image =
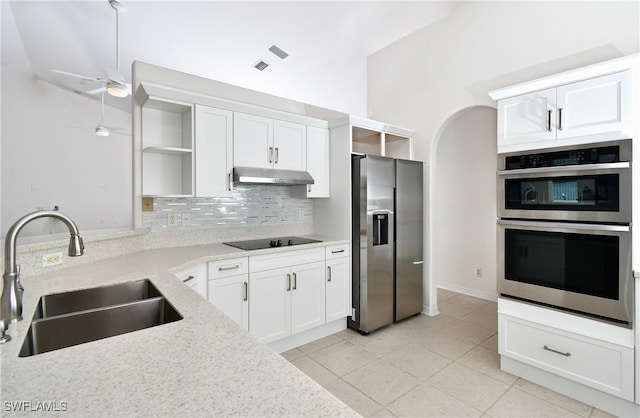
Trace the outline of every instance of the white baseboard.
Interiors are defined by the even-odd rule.
[[[347,325],[346,318],[342,318],[321,326],[285,338],[280,340],[269,343],[268,346],[278,353],[281,353],[330,335],[340,331],[346,329]]]
[[[428,316],[435,316],[439,314],[440,313],[438,309],[437,305],[432,307],[425,305],[423,305],[422,311],[421,313]]]
[[[491,292],[480,291],[476,289],[465,287],[450,283],[442,282],[438,282],[437,287],[442,289],[451,291],[491,301],[497,302],[498,298],[497,291]]]

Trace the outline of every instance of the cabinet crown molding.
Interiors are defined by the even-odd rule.
[[[511,97],[559,86],[596,77],[619,72],[631,69],[638,69],[640,66],[640,53],[626,56],[580,68],[525,82],[488,92],[489,96],[496,101]]]

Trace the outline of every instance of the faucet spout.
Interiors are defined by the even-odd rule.
[[[84,245],[76,224],[69,216],[54,210],[50,211],[45,210],[30,213],[19,219],[11,226],[7,232],[5,240],[5,269],[3,277],[3,286],[2,293],[0,297],[0,320],[5,330],[10,322],[16,322],[22,320],[22,299],[23,289],[20,283],[20,269],[16,262],[16,245],[17,237],[22,228],[35,219],[47,217],[58,219],[66,225],[71,235],[68,251],[68,255],[73,257],[84,255]]]

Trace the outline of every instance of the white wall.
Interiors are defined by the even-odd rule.
[[[132,224],[132,153],[131,136],[113,135],[107,138],[97,138],[92,130],[100,121],[100,101],[69,92],[37,80],[30,74],[29,64],[6,2],[2,2],[2,125],[1,132],[2,160],[1,191],[2,197],[1,226],[3,237],[9,226],[20,217],[41,207],[47,209],[57,205],[77,222],[81,232],[99,229],[130,229]],[[54,234],[66,230],[58,221],[40,219],[21,231],[20,237]],[[111,107],[105,107],[105,121],[106,125],[131,128],[131,115]],[[86,89],[97,87],[89,84]]]
[[[486,93],[490,90],[583,66],[639,51],[639,2],[471,2],[459,7],[453,14],[410,35],[369,57],[368,62],[368,117],[416,130],[414,156],[427,162],[429,190],[449,188],[449,178],[439,176],[439,166],[452,167],[456,162],[449,158],[440,158],[436,145],[447,121],[460,110],[479,105],[496,106]],[[429,303],[435,307],[435,282],[445,276],[448,283],[465,287],[470,285],[465,278],[458,277],[450,262],[447,266],[434,256],[434,248],[441,245],[452,247],[459,243],[462,230],[456,223],[442,224],[434,209],[433,194],[426,206],[425,213],[431,264],[425,279],[430,282]],[[428,234],[429,228],[435,224],[452,232],[450,238]],[[472,288],[482,292],[487,286],[476,281]],[[488,196],[481,205],[493,205],[492,197]],[[492,242],[493,237],[487,236],[485,242]]]
[[[433,264],[433,276],[440,287],[486,298],[496,298],[496,176],[496,125],[497,113],[495,109],[483,106],[465,109],[452,117],[445,125],[434,150],[436,161],[444,163],[435,165],[435,178],[440,180],[434,184],[431,196],[434,222],[431,231],[433,246],[432,256]],[[476,277],[476,268],[482,268],[482,277]]]

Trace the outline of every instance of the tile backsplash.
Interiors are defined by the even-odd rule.
[[[155,198],[153,212],[143,212],[143,226],[155,232],[173,230],[186,230],[266,225],[275,225],[311,223],[313,219],[313,207],[311,199],[291,196],[295,193],[292,186],[241,185],[234,187],[231,197],[211,198]]]

